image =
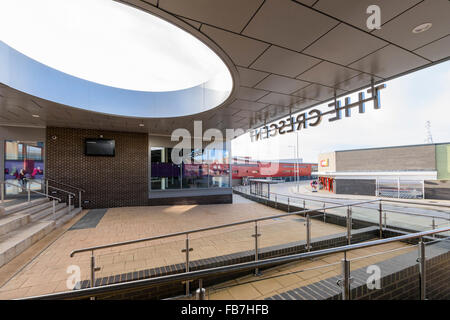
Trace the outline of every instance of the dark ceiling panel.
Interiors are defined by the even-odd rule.
[[[426,0],[387,23],[383,25],[381,29],[372,33],[394,43],[408,50],[414,50],[433,41],[449,34],[450,32],[450,0]],[[411,31],[417,26],[427,22],[432,23],[432,28],[425,32],[416,34]]]
[[[264,4],[242,33],[243,34],[284,47],[297,51],[301,51],[319,37],[324,34],[336,25],[337,21],[314,11],[290,0],[266,0]]]

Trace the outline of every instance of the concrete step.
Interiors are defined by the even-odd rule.
[[[29,202],[26,200],[20,203],[5,207],[1,208],[3,209],[2,211],[4,215],[7,215],[25,210],[25,209],[29,208],[45,203],[49,202],[49,201],[46,197],[42,197],[42,198],[33,199]]]
[[[38,222],[33,222],[19,228],[7,234],[0,237],[0,267],[12,260],[15,257],[24,251],[36,242],[52,231],[55,227],[55,221],[36,221]]]
[[[69,212],[65,214],[60,216],[56,221],[56,227],[59,227],[67,222],[82,211],[82,208],[73,208],[72,206],[72,210]]]
[[[37,221],[41,219],[45,218],[49,216],[51,217],[53,214],[53,206],[51,202],[50,201],[50,206],[40,211],[33,214],[32,213],[30,218],[31,222]],[[64,203],[59,203],[55,205],[55,214],[58,214],[58,210],[59,211],[67,207],[68,206]]]
[[[52,214],[47,216],[47,217],[45,220],[57,221],[58,220],[62,217],[68,214],[69,214],[70,210],[68,206],[64,202],[64,207],[59,210],[55,213],[55,215]],[[71,207],[72,209],[74,208],[72,207]]]
[[[23,210],[18,211],[18,213],[23,214],[29,214],[31,215],[42,211],[49,208],[52,208],[52,202],[48,200],[46,202],[27,208]]]
[[[0,236],[2,236],[12,231],[25,225],[30,222],[30,218],[29,215],[27,215],[16,213],[18,214],[12,214],[7,216],[0,219]]]

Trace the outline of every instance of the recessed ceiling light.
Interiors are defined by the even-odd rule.
[[[426,31],[430,29],[432,27],[432,23],[426,23],[419,25],[415,27],[412,31],[415,34],[421,33]]]
[[[140,123],[142,124],[139,124],[140,127],[144,127],[144,124]]]
[[[34,114],[33,113],[32,117],[37,118],[39,118],[41,116]]]

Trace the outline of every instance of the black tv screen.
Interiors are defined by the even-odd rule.
[[[85,138],[85,155],[90,156],[111,156],[111,157],[115,156],[115,140],[105,139],[91,139],[87,138],[86,140]]]

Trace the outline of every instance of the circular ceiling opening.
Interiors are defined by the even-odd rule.
[[[186,31],[154,15],[124,4],[109,0],[26,0],[16,1],[0,0],[0,55],[2,69],[5,65],[11,71],[0,73],[0,81],[17,89],[49,100],[93,111],[129,116],[148,117],[172,117],[198,113],[218,106],[228,98],[232,90],[233,82],[229,69],[218,55],[204,43]],[[64,85],[70,86],[71,90],[64,89]]]

